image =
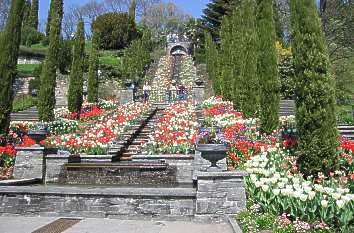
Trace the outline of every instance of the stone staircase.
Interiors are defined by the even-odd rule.
[[[292,100],[280,100],[280,107],[279,112],[280,116],[286,116],[295,115],[295,102]]]
[[[340,135],[347,138],[351,140],[354,140],[354,126],[352,125],[339,125],[338,128]]]
[[[11,117],[11,121],[29,121],[34,122],[39,120],[37,108],[36,107],[32,107],[30,108],[16,113],[12,113],[10,117]]]
[[[161,116],[161,110],[157,109],[153,115],[146,121],[146,123],[138,133],[126,147],[126,149],[124,150],[120,159],[122,161],[130,161],[134,155],[142,154],[143,145],[149,140],[149,135],[151,135],[156,124],[156,123]]]
[[[295,115],[295,102],[292,100],[281,100],[280,103],[280,112],[279,110],[280,116],[284,116]],[[354,126],[350,125],[338,125],[338,129],[341,136],[345,137],[351,140],[354,140]]]

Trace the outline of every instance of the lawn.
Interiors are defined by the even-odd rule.
[[[33,75],[34,70],[38,67],[39,67],[40,64],[18,64],[17,67],[18,72],[22,75],[25,76],[29,76]]]

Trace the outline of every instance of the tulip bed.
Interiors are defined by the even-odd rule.
[[[338,153],[341,169],[332,173],[327,177],[319,173],[317,177],[310,177],[306,179],[299,173],[294,153],[297,144],[294,117],[280,118],[281,127],[270,136],[260,135],[257,119],[243,119],[241,114],[233,109],[231,103],[224,101],[220,98],[214,97],[203,103],[207,122],[223,128],[225,139],[230,144],[229,159],[229,166],[245,169],[250,175],[245,180],[249,201],[248,210],[240,213],[238,219],[244,232],[259,232],[263,228],[267,228],[277,232],[330,232],[334,231],[345,232],[354,232],[354,168],[353,164],[354,142],[343,139]]]
[[[107,112],[94,121],[85,124],[80,127],[78,132],[61,135],[54,135],[48,138],[46,142],[48,146],[54,146],[60,149],[67,150],[74,154],[78,154],[82,153],[99,155],[102,154],[107,154],[109,147],[117,140],[119,135],[128,130],[131,125],[135,123],[138,118],[150,108],[149,105],[141,103],[127,103],[116,108],[112,111]]]
[[[198,124],[196,121],[196,117],[195,110],[193,104],[189,101],[184,101],[180,102],[177,102],[169,106],[163,111],[162,116],[158,121],[152,134],[149,140],[144,147],[144,153],[151,154],[184,154],[193,153],[195,149],[195,144],[198,131]]]

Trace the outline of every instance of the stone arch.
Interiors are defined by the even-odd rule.
[[[171,47],[170,51],[170,55],[187,55],[188,53],[188,49],[182,45],[178,44],[179,45],[173,45],[175,46]]]

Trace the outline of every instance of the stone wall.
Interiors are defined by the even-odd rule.
[[[225,216],[237,213],[246,208],[246,195],[243,181],[243,177],[247,175],[246,173],[242,172],[201,172],[197,174],[197,181],[196,213],[195,217],[205,220],[216,220],[223,219]]]
[[[195,191],[192,189],[160,189],[156,188],[152,189],[140,188],[133,189],[129,188],[104,188],[88,189],[68,187],[61,188],[51,187],[10,187],[0,187],[0,216],[9,215],[34,216],[93,217],[110,218],[145,218],[154,217],[166,219],[179,219],[192,218],[195,213]]]
[[[42,62],[42,60],[37,58],[33,58],[20,56],[18,59],[17,65],[18,64],[41,64]]]
[[[211,166],[209,162],[202,159],[199,152],[194,155],[139,155],[133,157],[134,162],[142,162],[162,161],[177,169],[176,178],[179,183],[186,183],[190,185],[167,186],[151,188],[130,185],[128,188],[118,188],[120,183],[110,188],[102,186],[89,184],[85,186],[51,185],[25,186],[16,186],[0,187],[0,215],[57,216],[128,218],[147,218],[151,217],[168,218],[191,218],[202,221],[225,221],[228,215],[234,214],[246,208],[246,197],[243,179],[247,174],[243,172],[232,172],[226,170],[226,160],[220,161],[217,165],[221,168],[221,172],[206,172],[206,167]],[[40,148],[23,148],[18,153],[15,166],[15,175],[19,178],[36,178],[41,177],[42,167],[41,153]],[[62,168],[67,162],[68,154],[59,153],[58,155],[47,155],[45,158],[47,183],[57,182]]]
[[[39,147],[40,148],[31,147],[29,148],[16,148],[17,152],[15,163],[15,169],[14,167],[13,177],[16,179],[25,179],[42,178],[43,160],[43,149],[45,148]]]
[[[151,161],[155,160],[159,161],[163,161],[171,166],[175,166],[177,168],[176,179],[178,183],[192,183],[193,164],[194,158],[194,154],[189,154],[191,155],[134,155],[133,157],[133,161]]]

